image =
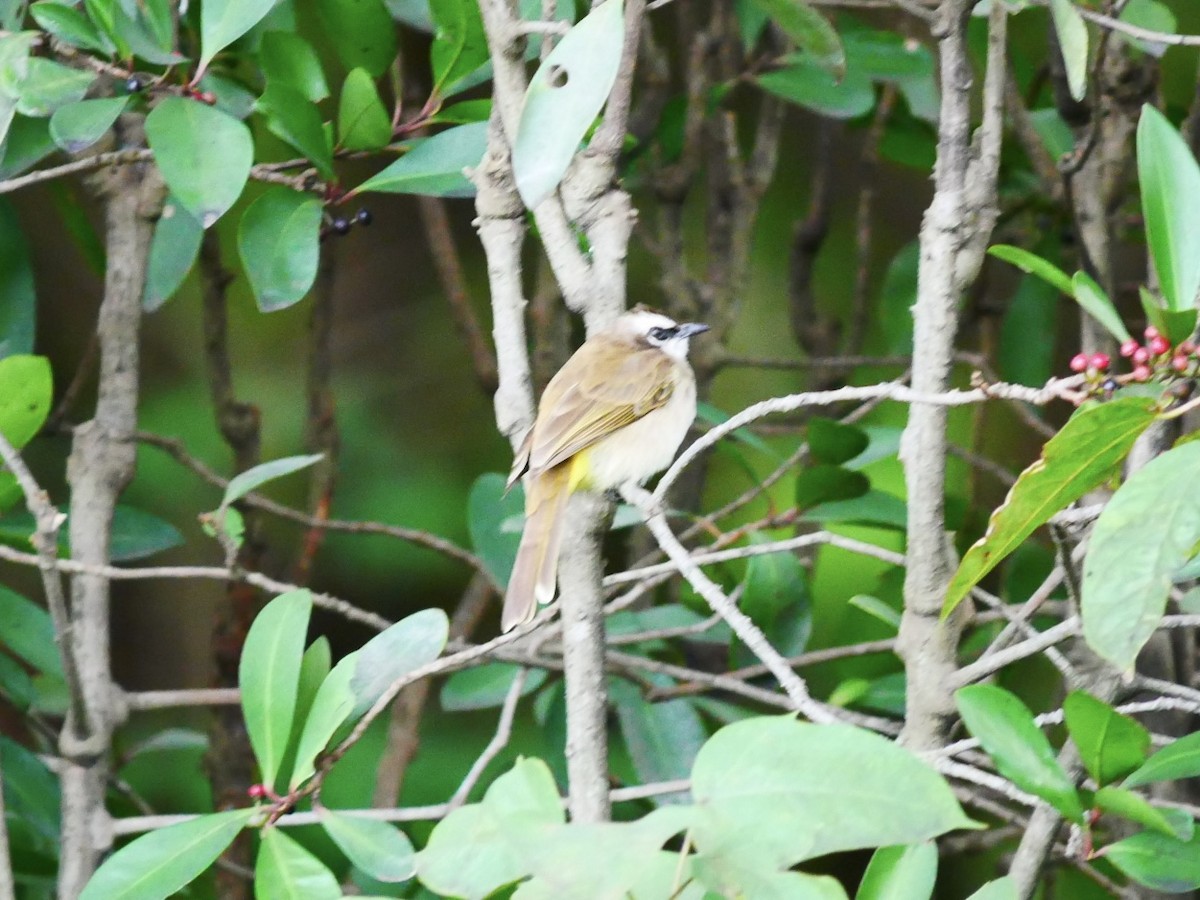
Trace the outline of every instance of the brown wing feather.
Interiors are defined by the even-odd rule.
[[[542,471],[557,465],[616,430],[629,424],[665,404],[674,391],[673,361],[656,348],[633,347],[628,342],[598,338],[585,343],[554,377],[544,392],[532,436],[528,467],[534,471]]]

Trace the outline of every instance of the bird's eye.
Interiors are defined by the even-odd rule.
[[[654,327],[650,329],[649,336],[657,342],[665,341],[675,336],[677,332],[677,328]]]

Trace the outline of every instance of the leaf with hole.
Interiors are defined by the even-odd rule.
[[[1136,440],[1156,418],[1155,403],[1145,398],[1130,397],[1080,408],[1045,446],[1039,459],[1021,473],[1001,506],[992,514],[985,534],[965,554],[948,587],[942,615],[946,616],[961,602],[975,585],[1052,516],[1109,478],[1128,454]]]
[[[354,193],[371,192],[414,194],[455,198],[475,196],[475,188],[463,173],[464,169],[478,167],[486,149],[488,125],[486,121],[453,127],[423,140],[414,142],[406,154],[356,188]]]
[[[622,0],[605,0],[568,32],[540,65],[526,92],[512,154],[513,171],[518,191],[527,207],[533,210],[556,189],[591,125],[604,105],[615,82],[621,59],[625,32]]]
[[[316,279],[319,257],[320,230],[323,213],[321,201],[312,195],[300,193],[284,186],[272,186],[248,207],[239,224],[238,233],[238,249],[259,309],[264,313],[288,308],[303,299]]]

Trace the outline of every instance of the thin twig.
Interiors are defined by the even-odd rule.
[[[452,810],[464,804],[488,766],[507,745],[510,739],[517,706],[527,679],[528,669],[520,668],[517,673],[504,699],[495,733],[475,762],[448,803]]]

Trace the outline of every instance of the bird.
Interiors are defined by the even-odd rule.
[[[696,416],[696,382],[687,357],[690,339],[710,327],[701,323],[681,323],[640,304],[589,337],[550,380],[542,395],[534,422],[516,453],[507,487],[525,477],[525,523],[503,605],[501,626],[504,633],[530,620],[539,606],[551,602],[556,591],[558,558],[567,498],[577,491],[603,492],[644,481],[670,464]]]

